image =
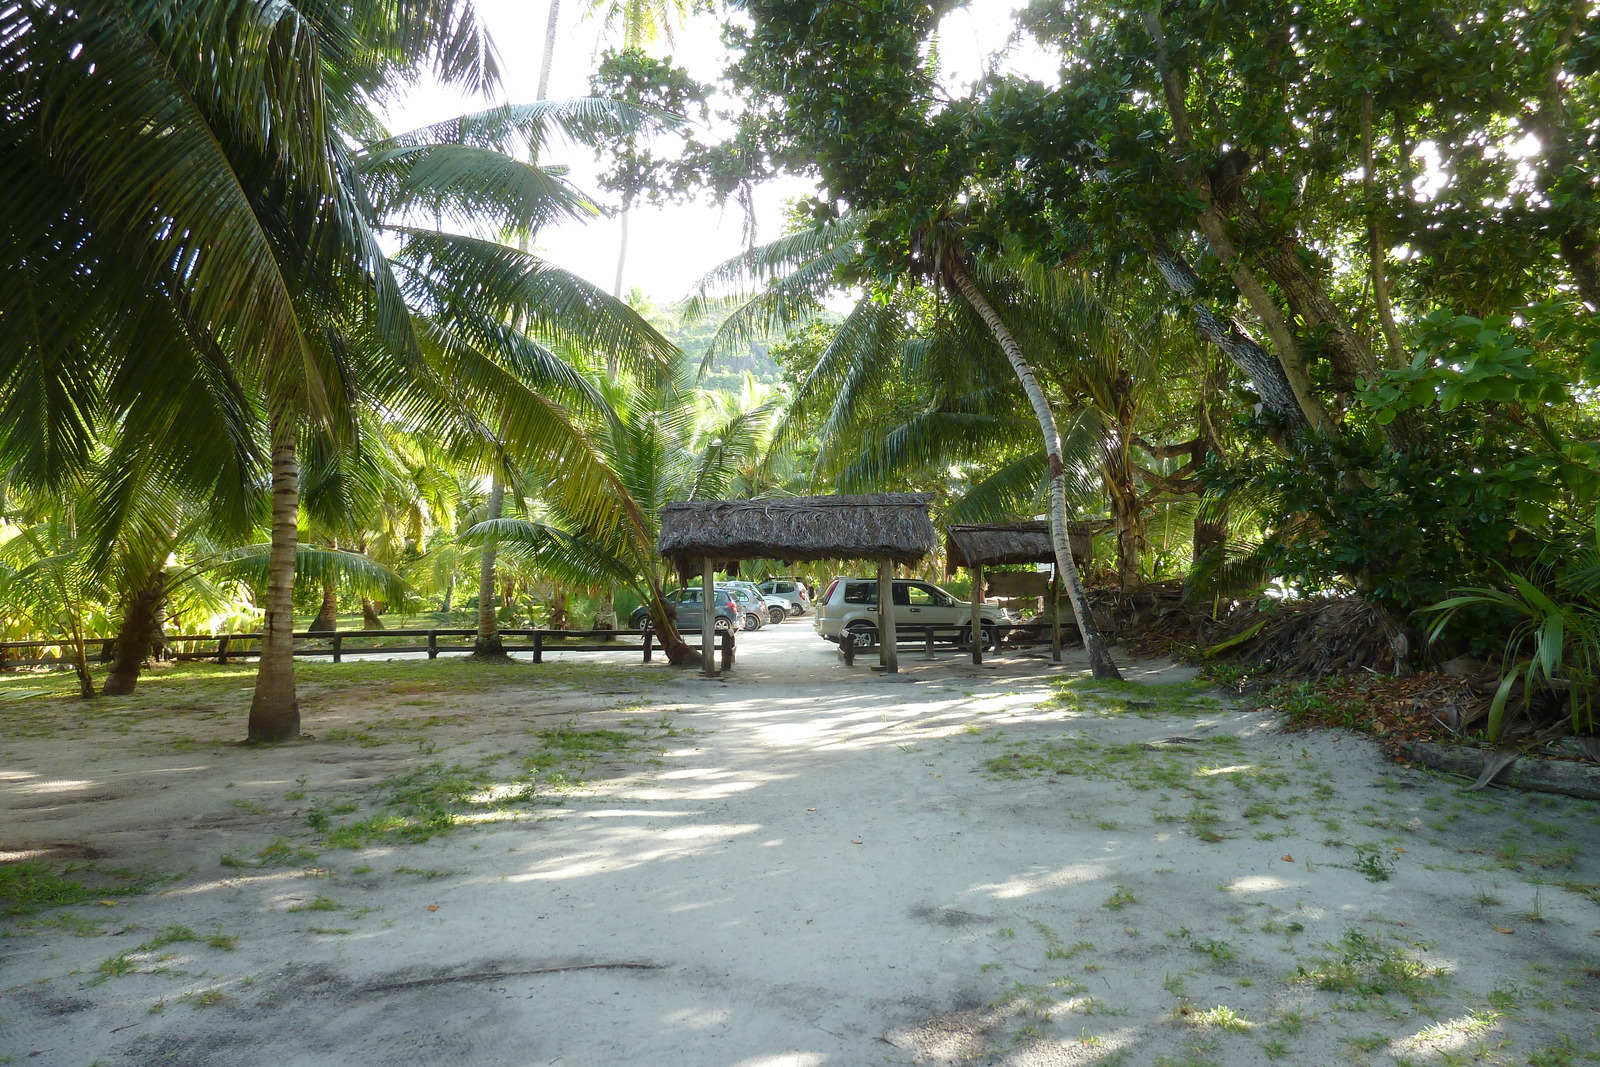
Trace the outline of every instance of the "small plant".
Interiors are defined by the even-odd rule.
[[[330,898],[322,895],[316,895],[309,901],[293,905],[285,910],[289,913],[338,911],[342,909],[342,905]]]
[[[1356,845],[1357,858],[1351,867],[1372,882],[1380,882],[1389,880],[1395,868],[1395,862],[1392,856],[1386,854],[1379,845]]]
[[[1139,902],[1137,896],[1125,886],[1116,884],[1111,894],[1102,905],[1103,908],[1111,910],[1120,910],[1128,906]]]

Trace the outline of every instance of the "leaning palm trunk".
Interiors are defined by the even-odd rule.
[[[296,561],[299,490],[295,440],[286,415],[273,418],[272,483],[273,514],[265,602],[265,622],[256,683],[250,711],[247,736],[250,741],[279,741],[297,738],[301,729],[294,677],[293,618],[293,587]]]
[[[1090,605],[1073,559],[1068,538],[1069,522],[1066,507],[1065,467],[1061,458],[1059,432],[1047,400],[1017,341],[999,315],[981,292],[963,263],[953,255],[944,272],[988,327],[1011,365],[1033,408],[1043,435],[1049,471],[1051,534],[1057,569],[1064,582],[1095,678],[1120,680],[1120,674],[1094,622]]]
[[[151,652],[154,639],[160,628],[161,604],[166,595],[166,574],[159,571],[130,597],[125,607],[116,640],[113,663],[101,691],[106,695],[127,695],[134,692],[145,660]]]
[[[500,634],[495,596],[497,543],[493,534],[485,538],[480,568],[478,621],[472,657],[478,659],[507,659]],[[487,505],[487,519],[492,522],[502,517],[504,489],[497,464],[492,473],[491,488]]]

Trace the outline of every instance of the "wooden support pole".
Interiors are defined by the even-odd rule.
[[[533,634],[533,662],[536,664],[542,664],[543,660],[543,632],[539,630],[535,630]]]
[[[342,635],[336,632],[331,636],[332,656],[332,662],[337,663],[342,662]]]
[[[715,638],[716,601],[715,578],[715,561],[708,558],[703,560],[702,569],[702,645],[703,673],[707,678],[717,678]]]
[[[982,620],[980,608],[984,601],[983,568],[981,564],[972,566],[971,619],[971,648],[973,664],[981,666],[983,662],[983,645]]]
[[[1051,656],[1053,662],[1061,662],[1062,643],[1060,609],[1061,578],[1059,573],[1059,569],[1053,568],[1051,582],[1049,588],[1052,638],[1051,643]]]
[[[225,635],[219,639],[218,656],[218,661],[219,665],[226,665],[228,659],[229,637]]]
[[[885,674],[898,674],[897,641],[895,625],[893,595],[893,579],[894,565],[891,560],[884,558],[879,560],[878,577],[878,590],[880,665]]]
[[[643,636],[643,662],[649,664],[652,660],[653,629],[650,626],[646,618]]]
[[[438,651],[437,638],[437,631],[433,629],[429,629],[427,636],[427,651],[428,659],[432,660],[437,658]]]

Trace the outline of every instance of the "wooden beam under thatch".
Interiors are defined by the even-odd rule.
[[[671,503],[662,508],[658,552],[685,572],[695,570],[698,560],[711,559],[724,563],[745,559],[775,559],[793,562],[839,559],[884,559],[907,565],[918,563],[937,547],[937,535],[929,515],[932,494],[884,493],[872,494],[756,500],[724,500]]]
[[[1032,563],[1053,563],[1055,559],[1048,522],[1043,521],[952,525],[946,528],[946,575],[954,575],[958,569]],[[1108,524],[1101,522],[1072,522],[1069,528],[1069,540],[1075,564],[1083,567],[1092,561],[1093,537]]]

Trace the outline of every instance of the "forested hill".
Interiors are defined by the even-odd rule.
[[[738,393],[747,372],[763,385],[777,385],[781,380],[781,370],[770,354],[770,344],[766,342],[749,342],[742,353],[720,357],[698,384],[704,389]],[[720,316],[685,322],[682,313],[682,304],[658,308],[646,308],[646,318],[671,341],[682,349],[691,366],[698,367],[723,320]]]

